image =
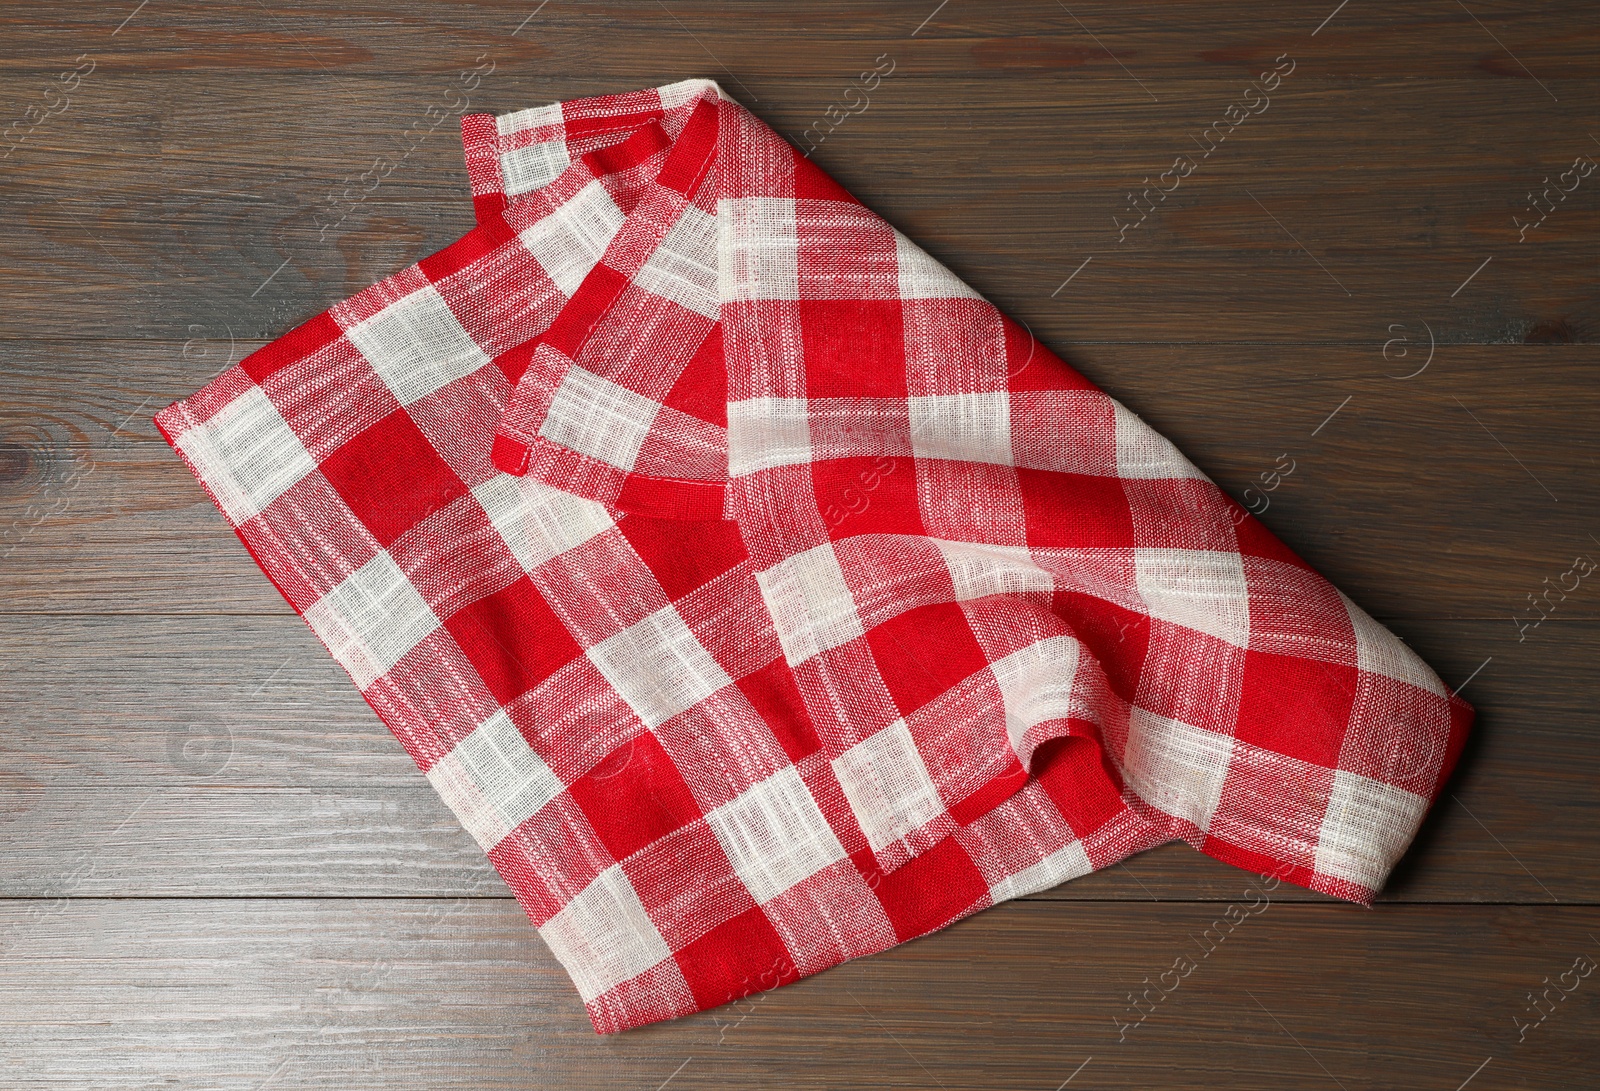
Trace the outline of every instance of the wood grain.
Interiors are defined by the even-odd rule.
[[[1181,155],[1200,156],[1195,140],[1239,96],[1208,81],[1174,80],[1155,103],[1113,84],[1016,77],[963,80],[891,77],[872,104],[815,151],[821,166],[1008,311],[1032,323],[1056,320],[1072,342],[1382,342],[1390,322],[1427,320],[1449,344],[1600,338],[1600,303],[1592,241],[1600,221],[1600,175],[1583,183],[1523,239],[1513,218],[1580,153],[1600,153],[1585,130],[1600,104],[1593,80],[1552,84],[1560,102],[1475,81],[1333,81],[1313,73],[1308,60],[1263,113],[1238,129],[1122,242],[1114,217],[1130,222],[1128,193],[1146,188]],[[471,223],[457,137],[445,123],[404,156],[399,136],[449,89],[387,77],[339,77],[334,107],[347,126],[329,139],[329,106],[288,114],[274,105],[304,92],[306,77],[278,72],[168,75],[111,72],[82,91],[84,106],[53,117],[12,156],[0,226],[35,255],[36,275],[18,282],[0,336],[190,338],[192,325],[266,338],[458,237]],[[796,140],[845,87],[791,78],[768,90],[763,117]],[[478,92],[472,109],[503,110],[551,96],[513,76]],[[333,203],[379,157],[398,164],[378,188],[347,213]],[[111,193],[93,183],[105,146],[130,146]],[[1381,167],[1341,170],[1355,140],[1380,143]],[[1459,125],[1441,142],[1437,124],[1491,114],[1496,126]],[[1486,257],[1497,259],[1465,297],[1451,295]],[[1384,118],[1381,134],[1356,125],[1370,115]],[[1059,289],[1086,257],[1095,263]]]
[[[0,903],[0,1017],[9,1059],[41,1086],[147,1087],[151,1081],[245,1091],[264,1087],[593,1088],[636,1087],[898,1087],[1035,1091],[1064,1083],[1094,1088],[1455,1088],[1489,1057],[1484,1087],[1583,1087],[1599,1041],[1600,985],[1591,975],[1518,1041],[1528,1002],[1582,956],[1597,957],[1592,910],[1551,907],[1389,907],[1370,913],[1348,906],[1283,904],[1254,894],[1259,911],[1228,931],[1216,905],[1143,906],[1016,902],[988,911],[938,934],[741,1003],[606,1039],[595,1038],[562,972],[513,902],[230,899],[170,902],[82,899],[28,906]],[[1129,1004],[1183,958],[1192,960],[1164,997],[1153,987],[1142,1023]]]
[[[313,75],[450,73],[484,51],[553,80],[630,79],[638,86],[712,63],[757,88],[772,78],[854,74],[859,53],[898,43],[932,76],[1060,75],[1130,84],[1137,77],[1197,76],[1223,79],[1254,70],[1286,50],[1314,51],[1330,73],[1342,77],[1466,77],[1493,83],[1529,83],[1535,71],[1544,79],[1592,77],[1596,32],[1571,5],[1553,4],[1530,12],[1407,4],[1400,19],[1391,10],[1353,6],[1328,19],[1336,4],[1265,11],[1256,5],[1177,0],[1143,12],[1103,0],[1070,5],[979,4],[818,0],[777,9],[759,0],[712,4],[540,3],[536,0],[488,0],[442,5],[413,0],[353,11],[341,5],[279,2],[255,7],[189,1],[163,4],[114,33],[123,11],[63,12],[46,24],[15,14],[2,22],[9,43],[4,66],[14,71],[50,71],[92,44],[109,68],[139,71],[279,71]]]
[[[575,1],[127,3],[0,11],[0,124],[25,117],[65,68],[95,62],[69,99],[0,162],[0,999],[0,1087],[432,1087],[1457,1088],[1590,1086],[1600,1031],[1594,978],[1538,1018],[1528,1004],[1581,955],[1600,959],[1598,691],[1600,585],[1586,582],[1535,628],[1529,599],[1581,554],[1600,558],[1600,175],[1586,180],[1527,232],[1529,198],[1581,154],[1600,159],[1599,30],[1582,5],[1340,4],[1029,2],[577,3]],[[737,1006],[603,1040],[593,1036],[570,984],[493,872],[340,670],[283,603],[149,423],[150,414],[296,322],[455,239],[472,224],[454,118],[405,139],[430,107],[494,112],[706,74],[796,142],[876,56],[896,71],[812,156],[832,175],[1163,433],[1236,498],[1283,454],[1294,460],[1263,521],[1473,700],[1481,716],[1458,773],[1372,913],[1284,887],[1139,1023],[1129,1004],[1257,881],[1176,844]],[[1119,243],[1132,192],[1158,177],[1279,56],[1296,63],[1278,91]],[[340,212],[337,196],[380,156],[397,163],[377,190]],[[462,99],[446,98],[480,59],[495,71]]]

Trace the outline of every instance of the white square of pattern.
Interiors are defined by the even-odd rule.
[[[459,742],[452,752],[469,774],[482,797],[495,807],[508,829],[513,829],[540,810],[564,789],[561,781],[532,748],[502,709]]]
[[[586,276],[600,260],[605,250],[623,222],[623,214],[602,184],[596,180],[588,184],[568,201],[521,232],[520,241],[565,296],[570,298]]]
[[[719,314],[718,281],[717,220],[693,205],[687,205],[659,244],[633,278],[639,288],[676,303],[687,310],[715,320]]]
[[[899,275],[899,294],[902,299],[931,299],[960,298],[981,299],[982,297],[916,244],[896,230],[895,235],[896,252]]]
[[[1188,478],[1209,479],[1186,459],[1172,443],[1119,402],[1112,401],[1115,417],[1117,472],[1120,477],[1148,479]]]
[[[897,720],[841,754],[831,765],[872,850],[877,851],[912,833],[946,810],[904,720]]]
[[[684,80],[659,88],[658,92],[662,108],[667,111],[702,96],[708,91],[714,93],[718,98],[728,100],[727,96],[714,81],[698,77]]]
[[[993,595],[1021,595],[1031,593],[1051,594],[1054,584],[1053,577],[1036,563],[1026,548],[975,544],[938,540],[934,544],[939,548],[953,583],[956,601],[969,601]]]
[[[537,930],[569,974],[586,1003],[671,957],[669,950],[620,865],[612,865]]]
[[[845,856],[843,849],[795,768],[788,766],[750,788],[706,817],[736,872],[757,903],[763,904]]]
[[[535,478],[498,474],[473,489],[474,495],[511,552],[525,571],[531,572],[547,561],[612,528],[615,524],[603,504],[546,485]]]
[[[1019,747],[1026,730],[1047,721],[1066,718],[1073,714],[1072,697],[1078,658],[1079,642],[1068,636],[1056,636],[1040,640],[992,662],[990,668],[996,679],[1002,695],[1008,732],[1014,747]]]
[[[415,291],[347,330],[346,335],[402,405],[409,406],[449,383],[470,374],[490,361],[486,353],[469,337],[437,291],[431,285]]]
[[[1428,805],[1419,795],[1342,770],[1335,770],[1331,795],[1319,835],[1315,859],[1315,871],[1376,890],[1411,840]]]
[[[1360,669],[1404,682],[1441,697],[1445,696],[1444,686],[1433,670],[1413,651],[1388,629],[1379,623],[1342,592],[1338,592],[1351,620],[1357,643],[1357,664]]]
[[[235,525],[255,516],[316,467],[315,461],[262,389],[253,386],[218,411],[210,420],[186,430],[177,440],[178,447],[201,472],[223,510]]]
[[[720,246],[726,250],[719,265],[721,299],[748,300],[763,299],[796,300],[798,296],[798,275],[796,219],[794,200],[786,198],[750,197],[719,201],[717,221],[722,232]]]
[[[1012,456],[1009,394],[1002,392],[915,396],[909,398],[910,435],[915,457],[1012,465]]]
[[[346,578],[306,611],[303,617],[362,689],[393,667],[404,656],[441,624],[425,601],[387,552],[381,552]]]
[[[991,885],[991,898],[995,903],[1048,889],[1067,881],[1090,873],[1094,868],[1081,841],[1074,841],[1032,865]]]
[[[1118,472],[1116,418],[1111,399],[1099,391],[1070,390],[1066,391],[1024,391],[1012,393],[1011,406],[1014,462],[1020,467],[1113,478]]]
[[[675,608],[668,605],[587,650],[588,658],[648,727],[656,727],[732,683],[729,676],[693,634]]]
[[[564,112],[561,103],[551,103],[523,109],[512,113],[498,115],[495,120],[499,135],[504,136],[525,130],[560,124],[564,121]]]
[[[625,471],[631,470],[661,405],[648,398],[575,365],[569,367],[560,381],[539,431],[542,437]]]
[[[830,543],[823,543],[755,575],[787,661],[792,666],[863,635],[863,629],[837,557]]]
[[[1156,548],[1141,548],[1134,551],[1137,588],[1151,616],[1209,634],[1241,648],[1248,648],[1250,631],[1248,589],[1240,556],[1233,552]]]
[[[729,460],[729,474],[733,477],[782,466],[808,464],[812,459],[808,400],[803,398],[764,397],[728,402],[727,407]]]
[[[1127,781],[1146,802],[1169,815],[1192,822],[1199,830],[1206,830],[1220,800],[1233,752],[1233,738],[1165,717],[1135,706],[1131,711],[1124,767]]]
[[[517,195],[542,187],[557,177],[569,166],[571,161],[566,145],[563,141],[548,141],[504,152],[498,157],[506,195]]]
[[[439,759],[426,772],[427,779],[461,824],[485,852],[491,850],[507,837],[512,829],[496,806],[486,798],[462,760],[453,752]]]

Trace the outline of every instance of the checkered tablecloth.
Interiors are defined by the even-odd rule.
[[[1413,652],[1307,565],[1164,440],[856,200],[710,81],[463,119],[477,226],[458,242],[321,313],[157,415],[157,423],[276,586],[333,654],[485,851],[575,984],[602,1033],[709,1008],[925,934],[997,902],[1052,886],[1176,838],[1221,859],[1355,902],[1370,903],[1451,771],[1473,714]]]

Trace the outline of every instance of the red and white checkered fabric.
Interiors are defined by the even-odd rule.
[[[598,1032],[614,1031],[715,1006],[927,933],[1000,901],[1044,889],[1175,838],[1226,861],[1363,904],[1381,887],[1455,763],[1473,713],[1401,642],[1323,579],[1141,421],[1035,341],[706,80],[463,121],[478,226],[453,245],[320,314],[159,414],[156,421],[277,587],[328,647],[485,851],[575,982]]]

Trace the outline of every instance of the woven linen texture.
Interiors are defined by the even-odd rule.
[[[493,863],[573,981],[599,1033],[710,1008],[933,931],[998,902],[1047,888],[1172,839],[1231,863],[1365,905],[1382,886],[1456,762],[1473,714],[1408,648],[1295,555],[1163,439],[855,199],[708,80],[462,120],[477,225],[458,242],[321,313],[158,414],[155,421],[275,585],[344,668]]]

